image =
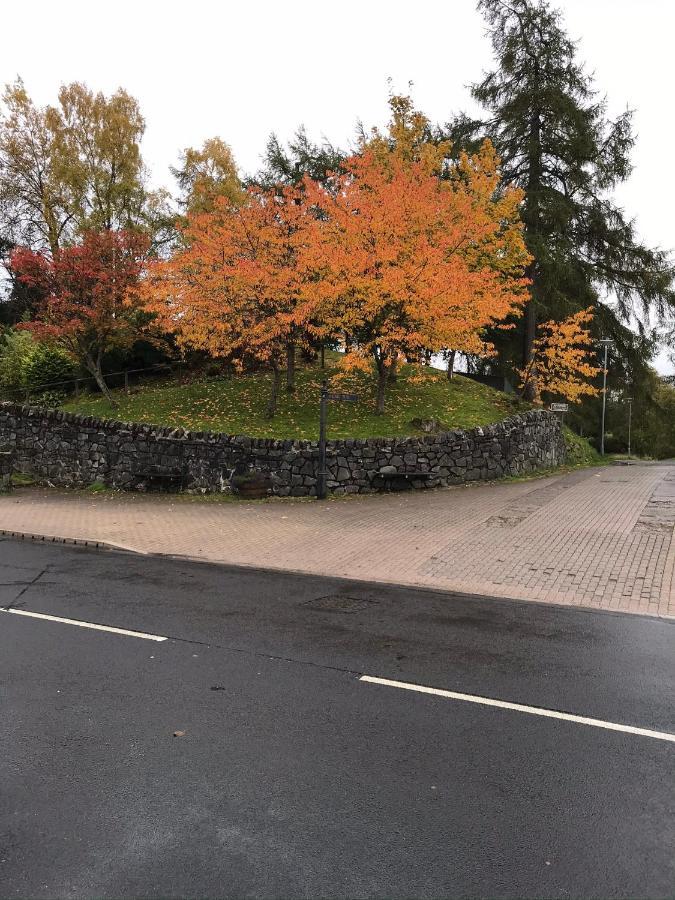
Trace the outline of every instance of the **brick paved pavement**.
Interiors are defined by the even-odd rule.
[[[321,502],[224,503],[184,497],[130,495],[94,496],[43,490],[22,490],[0,498],[0,530],[99,541],[140,551],[173,554],[214,561],[426,586],[481,594],[675,617],[675,465],[653,464],[609,467],[517,483],[502,483]]]

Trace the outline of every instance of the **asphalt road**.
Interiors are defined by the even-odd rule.
[[[0,542],[0,606],[167,637],[163,642],[0,611],[0,897],[669,897],[675,896],[675,741],[599,726],[612,722],[672,735],[675,731],[675,622],[401,588],[4,540]],[[531,706],[527,712],[362,681],[365,675]],[[543,709],[599,719],[596,725],[545,716]]]

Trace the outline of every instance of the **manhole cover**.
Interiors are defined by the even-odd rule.
[[[329,595],[306,601],[303,605],[310,608],[327,611],[334,611],[348,613],[359,611],[369,607],[377,602],[370,600],[342,595]]]

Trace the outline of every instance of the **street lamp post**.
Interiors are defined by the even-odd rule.
[[[613,341],[609,338],[602,338],[599,343],[604,347],[603,380],[602,403],[601,439],[600,448],[600,452],[604,457],[605,427],[606,399],[606,385],[607,377],[608,355],[608,348],[612,345]]]
[[[327,491],[326,448],[327,400],[328,402],[328,384],[327,380],[323,380],[320,396],[320,421],[319,444],[319,467],[317,483],[317,498],[320,500],[325,500]]]
[[[628,447],[627,449],[628,457],[630,460],[631,454],[631,436],[632,414],[632,407],[633,397],[627,397],[626,400],[628,403],[629,408],[628,417]]]

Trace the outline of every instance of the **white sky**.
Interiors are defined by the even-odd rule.
[[[40,104],[54,102],[59,83],[80,80],[108,94],[121,85],[138,98],[148,126],[142,149],[155,183],[172,187],[168,168],[183,147],[199,145],[206,138],[217,134],[229,143],[243,172],[256,171],[270,131],[287,138],[301,122],[315,138],[323,135],[343,147],[353,138],[357,119],[368,125],[387,123],[387,77],[400,92],[412,81],[416,105],[434,121],[445,122],[453,111],[472,108],[467,86],[491,65],[491,49],[473,0],[341,0],[331,3],[314,0],[189,0],[118,0],[108,5],[96,0],[35,0],[31,3],[3,3],[0,84],[21,75],[31,96]],[[611,114],[633,107],[638,140],[634,153],[635,172],[618,197],[629,214],[637,219],[640,234],[651,243],[669,249],[675,247],[672,212],[675,207],[675,181],[672,176],[673,121],[672,39],[675,32],[674,0],[557,0],[571,35],[580,40],[580,55],[595,73],[598,90],[608,95]],[[673,371],[663,354],[657,365],[661,371]]]

